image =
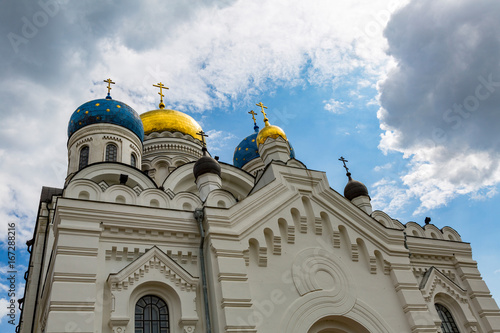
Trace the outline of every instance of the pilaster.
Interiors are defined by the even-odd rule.
[[[392,263],[391,268],[390,275],[403,310],[407,318],[412,333],[417,333],[426,332],[433,333],[438,332],[438,327],[434,319],[430,313],[426,303],[422,295],[417,282],[412,272],[409,262],[401,262],[399,263]]]
[[[470,301],[471,305],[479,316],[477,319],[488,333],[500,332],[500,311],[495,301],[492,297],[488,288],[481,276],[475,261],[471,259],[455,257],[456,259],[455,266],[459,277],[462,281],[466,289],[469,293]]]

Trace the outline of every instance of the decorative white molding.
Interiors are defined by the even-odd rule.
[[[138,147],[135,145],[134,144],[130,144],[130,148],[139,156],[143,155],[142,154]]]
[[[114,318],[110,320],[109,325],[111,329],[112,327],[113,333],[125,333],[129,320],[130,322],[129,318]]]
[[[336,248],[340,248],[341,242],[341,236],[339,231],[338,230],[334,230],[332,234],[333,243],[333,247]]]
[[[121,144],[122,140],[121,138],[107,135],[105,135],[101,138],[104,140],[107,140],[119,142],[120,142]]]
[[[102,191],[103,192],[105,192],[109,187],[109,186],[104,180],[98,183],[98,184]]]
[[[317,235],[321,235],[323,231],[322,218],[320,217],[315,217],[314,224],[315,230],[315,234]]]
[[[78,147],[83,144],[88,142],[92,142],[93,140],[93,138],[92,137],[88,137],[84,139],[83,139],[76,143],[75,147]]]
[[[300,216],[300,233],[305,233],[303,234],[307,233],[307,217],[303,216]]]
[[[352,261],[357,262],[359,261],[359,248],[358,244],[351,244],[351,257]]]
[[[433,298],[437,292],[437,287],[442,287],[447,294],[455,299],[460,303],[468,303],[467,291],[463,289],[455,283],[439,270],[433,266],[427,271],[420,284],[420,289],[424,298],[427,302],[431,302]]]
[[[123,289],[128,289],[128,287],[140,281],[150,270],[155,269],[162,273],[166,279],[171,281],[182,290],[191,291],[196,291],[198,282],[198,278],[193,277],[162,251],[155,246],[143,255],[120,271],[119,273],[109,275],[108,282],[112,291],[119,291]]]
[[[356,299],[356,289],[352,283],[353,279],[349,275],[347,269],[335,255],[320,248],[310,248],[302,251],[296,256],[292,264],[292,279],[297,291],[301,296],[318,291],[327,291],[332,303],[344,304],[348,307],[353,306]],[[329,282],[322,281],[321,285],[317,278],[319,272],[328,274],[331,277]]]
[[[143,190],[140,186],[136,185],[137,186],[133,187],[134,192],[137,194],[138,197],[143,191]]]

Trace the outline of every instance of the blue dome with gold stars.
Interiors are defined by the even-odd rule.
[[[128,129],[138,136],[142,143],[143,140],[144,132],[142,121],[136,111],[126,104],[122,102],[111,99],[109,96],[105,99],[98,99],[87,102],[78,107],[71,116],[68,126],[68,139],[78,130],[86,126],[98,123],[106,123],[121,126]]]
[[[235,149],[233,157],[233,165],[241,169],[245,164],[254,159],[261,156],[259,155],[256,139],[259,132],[259,127],[256,125],[254,125],[254,130],[255,132],[243,139],[240,143]],[[290,157],[295,159],[295,153],[292,145],[288,142],[290,146]]]
[[[241,168],[248,162],[260,156],[258,152],[258,146],[257,148],[256,138],[259,132],[259,128],[256,124],[254,127],[255,132],[243,139],[240,143],[235,149],[233,157],[233,165],[239,168]]]

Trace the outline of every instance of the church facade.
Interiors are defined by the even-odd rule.
[[[233,164],[220,162],[209,155],[204,143],[204,132],[196,121],[184,113],[167,109],[162,101],[159,108],[139,115],[126,104],[111,98],[108,79],[108,97],[86,102],[74,111],[68,124],[68,173],[63,189],[43,188],[33,238],[27,245],[31,255],[18,331],[23,333],[88,332],[184,333],[203,332],[315,333],[352,332],[395,333],[438,332],[485,333],[500,332],[500,312],[472,258],[471,248],[454,229],[427,224],[423,227],[413,222],[404,225],[381,211],[372,211],[367,187],[349,176],[343,195],[330,188],[325,172],[308,169],[298,158],[284,131],[270,123],[262,103],[258,104],[264,116],[264,126],[260,130],[254,117],[254,131],[235,148]]]

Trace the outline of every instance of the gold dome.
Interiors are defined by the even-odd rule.
[[[201,126],[190,116],[181,112],[173,110],[160,108],[156,110],[149,111],[140,115],[144,129],[144,134],[147,135],[154,132],[162,132],[166,131],[173,132],[179,132],[190,135],[195,139],[202,140],[201,136],[197,134],[202,130]]]
[[[274,125],[270,125],[268,121],[267,122],[265,118],[265,127],[261,130],[259,132],[256,139],[257,143],[257,146],[264,143],[269,136],[270,138],[277,139],[278,137],[282,137],[285,141],[288,141],[285,132],[279,127]]]

